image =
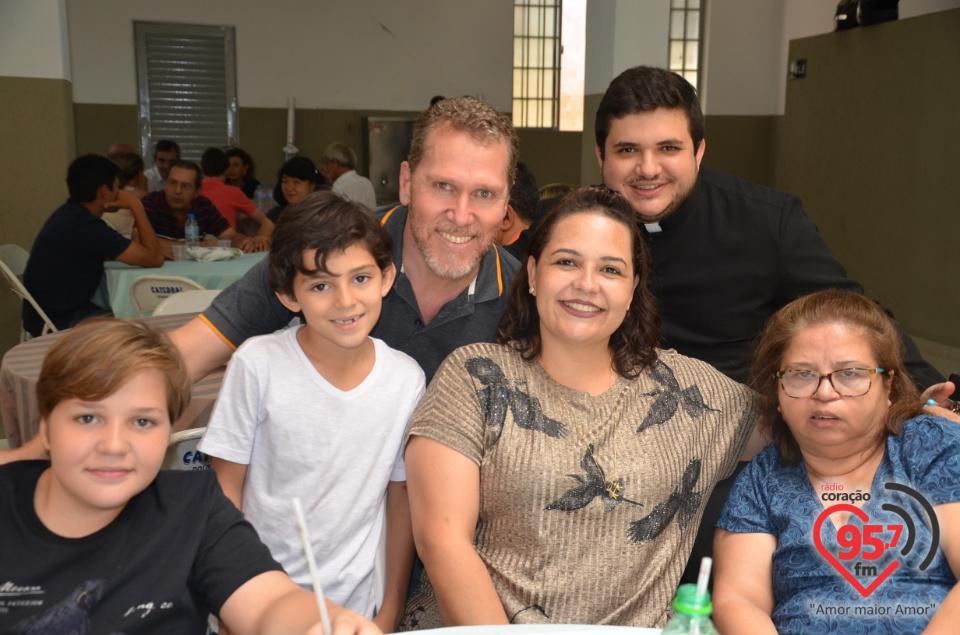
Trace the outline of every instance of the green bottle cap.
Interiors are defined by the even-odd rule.
[[[673,604],[676,611],[683,614],[691,616],[708,616],[712,614],[712,603],[709,591],[698,594],[696,584],[683,584],[678,589]]]

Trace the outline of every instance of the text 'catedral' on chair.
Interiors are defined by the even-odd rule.
[[[161,301],[175,294],[189,290],[206,290],[201,285],[187,278],[174,276],[148,276],[138,277],[130,287],[130,296],[138,317],[144,317],[150,314],[159,305]]]
[[[205,290],[187,290],[170,296],[160,302],[153,311],[154,316],[190,313],[198,313],[204,311],[211,304],[213,300],[222,290]]]

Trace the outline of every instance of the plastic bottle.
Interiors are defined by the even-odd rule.
[[[184,225],[185,243],[188,250],[196,248],[200,246],[199,227],[197,222],[193,213],[189,213]]]
[[[696,584],[683,584],[678,589],[673,604],[676,614],[662,631],[662,635],[720,635],[710,617],[713,609],[710,593],[707,589],[699,593]]]
[[[257,187],[255,194],[255,206],[264,213],[267,213],[273,206],[272,201],[273,185],[262,184]]]

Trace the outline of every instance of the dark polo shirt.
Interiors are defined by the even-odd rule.
[[[429,382],[442,361],[456,348],[470,343],[494,341],[498,323],[505,310],[510,285],[520,264],[496,243],[484,254],[476,281],[443,307],[429,324],[424,324],[410,282],[402,272],[402,239],[408,211],[404,205],[390,209],[379,209],[382,224],[394,240],[393,260],[398,272],[393,288],[384,299],[380,318],[371,335],[414,358],[421,366]],[[252,268],[242,279],[219,294],[201,318],[235,349],[249,337],[272,332],[287,325],[295,315],[283,306],[270,289],[266,258]]]

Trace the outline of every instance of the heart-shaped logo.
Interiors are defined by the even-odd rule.
[[[817,518],[813,532],[813,537],[817,548],[820,553],[863,597],[867,597],[901,564],[896,560],[890,563],[873,581],[869,586],[864,587],[833,554],[828,551],[821,541],[821,527],[828,517],[834,513],[844,511],[854,514],[859,517],[865,525],[870,517],[858,507],[848,504],[836,504],[825,509]]]

